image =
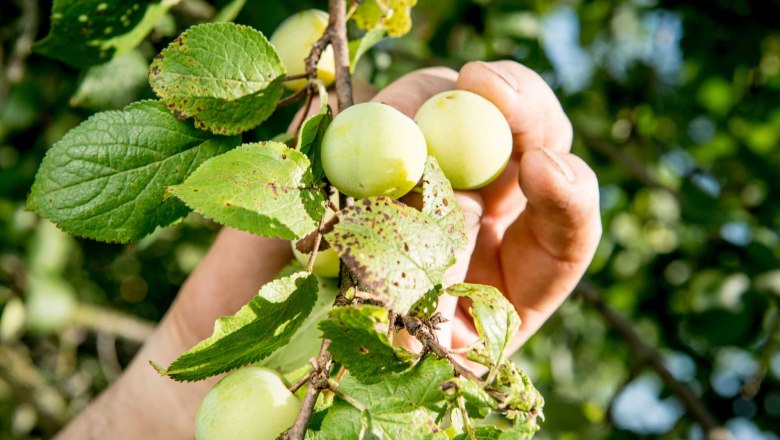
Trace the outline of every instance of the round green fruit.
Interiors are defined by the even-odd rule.
[[[313,45],[323,34],[327,26],[329,17],[327,13],[315,9],[311,9],[294,14],[283,21],[271,36],[270,42],[276,49],[286,70],[288,75],[298,75],[306,73],[305,60],[309,55]],[[317,77],[327,86],[333,83],[335,79],[335,60],[332,47],[329,45],[322,53],[317,66]],[[302,89],[307,84],[305,79],[284,82],[284,86],[289,89],[295,91]]]
[[[499,176],[508,163],[512,150],[512,135],[510,127],[500,110],[492,103],[479,95],[466,91],[456,90],[437,94],[424,103],[418,111],[415,119],[426,139],[429,154],[435,157],[442,170],[451,183],[454,189],[475,189],[485,186]]]
[[[301,403],[285,386],[278,375],[273,371],[262,367],[250,366],[232,372],[217,383],[205,397],[198,411],[196,421],[196,440],[274,440],[292,425],[300,409]]]
[[[363,198],[373,196],[385,196],[397,199],[411,190],[422,176],[427,155],[427,149],[424,136],[417,125],[409,118],[397,110],[387,105],[379,103],[364,103],[352,106],[339,114],[328,127],[324,136],[321,149],[322,166],[330,182],[342,193],[357,198]]]
[[[340,260],[338,255],[332,247],[327,249],[318,251],[311,271],[316,275],[328,278],[333,278],[338,276],[340,272]],[[298,261],[305,266],[308,264],[310,253],[303,253],[297,250],[294,240],[292,243],[291,241],[293,254]]]
[[[34,332],[51,333],[60,330],[72,321],[77,305],[77,299],[72,287],[60,279],[44,277],[30,277],[26,303],[26,320],[28,328]]]

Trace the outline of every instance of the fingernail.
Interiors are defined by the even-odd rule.
[[[479,64],[499,77],[516,92],[519,88],[519,84],[516,78],[504,69],[496,65],[489,63],[480,61]]]
[[[549,158],[560,172],[566,179],[569,183],[573,183],[575,180],[575,175],[573,171],[569,165],[559,156],[554,152],[545,148],[540,148],[543,153]]]

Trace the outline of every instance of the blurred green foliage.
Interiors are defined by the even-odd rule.
[[[780,431],[780,183],[780,51],[780,3],[776,0],[582,0],[421,0],[415,11],[413,32],[401,39],[383,41],[358,65],[358,75],[382,87],[410,70],[431,65],[459,66],[472,59],[514,59],[540,73],[556,91],[575,127],[574,151],[594,167],[600,179],[604,237],[587,277],[608,306],[627,318],[637,333],[660,353],[666,366],[737,439],[777,439]],[[23,72],[11,69],[14,45],[24,25],[38,23],[36,41],[46,35],[51,2],[14,0],[0,3],[0,230],[0,438],[46,438],[111,382],[136,351],[141,337],[101,325],[101,317],[145,329],[163,315],[183,281],[206,251],[218,227],[194,215],[131,246],[112,245],[71,238],[24,209],[25,199],[45,150],[96,109],[118,108],[132,100],[153,97],[139,69],[185,27],[209,19],[223,7],[241,2],[185,0],[169,12],[135,53],[87,72],[34,54],[24,61]],[[516,356],[547,399],[541,439],[703,438],[694,418],[599,311],[576,293]],[[284,17],[307,7],[325,8],[326,1],[286,0],[247,3],[236,20],[269,34]],[[284,131],[294,109],[286,108],[246,137],[247,141],[268,139]]]

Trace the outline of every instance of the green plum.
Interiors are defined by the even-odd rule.
[[[300,409],[300,400],[289,391],[276,373],[272,370],[256,366],[249,366],[232,372],[217,383],[208,393],[202,402],[197,414],[196,423],[196,440],[274,440],[292,425]]]
[[[312,270],[314,274],[322,277],[331,278],[337,277],[340,272],[340,260],[338,255],[333,248],[328,248],[317,252]],[[297,250],[294,240],[292,243],[291,241],[293,254],[298,261],[305,266],[308,264],[310,253],[303,253]]]
[[[76,295],[71,286],[59,278],[44,276],[35,276],[30,278],[26,302],[26,320],[29,329],[35,332],[46,333],[56,332],[71,322],[77,307]]]
[[[475,189],[485,186],[499,176],[508,164],[512,151],[512,134],[508,123],[498,108],[488,100],[472,92],[457,90],[440,93],[432,97],[423,104],[418,111],[415,118],[427,141],[428,153],[436,158],[438,163],[454,189]]]
[[[327,26],[329,17],[327,13],[317,9],[310,9],[294,14],[283,21],[271,36],[270,42],[276,49],[289,75],[298,75],[306,73],[305,60],[309,55],[313,45],[323,34]],[[333,83],[335,79],[335,60],[332,47],[329,45],[322,53],[317,66],[317,77],[327,86]],[[284,82],[284,86],[289,89],[295,91],[302,89],[307,84],[305,79]]]
[[[373,196],[385,196],[396,199],[410,191],[417,183],[422,175],[427,154],[427,149],[424,136],[414,121],[390,106],[379,103],[364,103],[355,105],[338,114],[325,132],[321,149],[322,166],[329,181],[342,193],[357,198],[363,198]]]

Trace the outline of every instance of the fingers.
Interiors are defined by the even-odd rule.
[[[540,327],[575,287],[591,261],[601,235],[598,182],[594,173],[583,161],[574,155],[541,149],[532,149],[523,154],[520,164],[520,186],[528,201],[526,208],[517,220],[507,229],[499,248],[499,260],[507,295],[517,308],[523,322],[518,343],[522,342]]]
[[[436,67],[418,70],[404,76],[392,83],[377,94],[371,100],[375,102],[381,102],[390,105],[412,119],[421,105],[432,96],[438,93],[454,89],[459,74],[451,69],[443,67]]]
[[[498,107],[507,119],[513,134],[515,154],[521,154],[529,149],[546,148],[559,152],[569,152],[572,140],[572,127],[553,91],[537,73],[518,63],[510,61],[500,61],[492,63],[478,62],[467,63],[461,70],[457,82],[457,88],[473,92],[485,97]]]

